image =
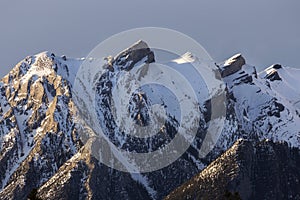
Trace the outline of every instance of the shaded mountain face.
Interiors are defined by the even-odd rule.
[[[300,173],[299,169],[300,161],[300,154],[299,149],[288,147],[287,143],[276,143],[269,141],[264,141],[256,143],[250,141],[238,140],[234,145],[202,171],[191,179],[175,190],[165,198],[169,200],[174,199],[300,199]]]
[[[92,136],[95,134],[89,124],[82,123],[82,118],[87,119],[89,115],[78,109],[73,91],[75,77],[80,66],[84,60],[56,56],[50,53],[42,53],[24,59],[7,75],[1,80],[0,87],[0,139],[1,144],[0,149],[0,199],[26,199],[28,195],[44,199],[161,199],[202,170],[230,147],[240,138],[244,138],[254,141],[262,141],[266,139],[274,141],[285,141],[289,147],[299,148],[300,115],[297,106],[300,93],[295,85],[299,83],[300,70],[283,67],[273,66],[260,73],[256,72],[255,67],[246,64],[245,59],[240,55],[235,56],[217,66],[226,85],[227,97],[227,108],[225,124],[218,140],[212,151],[204,158],[200,159],[198,154],[208,127],[211,123],[211,100],[208,95],[205,87],[191,77],[192,87],[204,95],[199,97],[200,116],[199,127],[194,141],[185,153],[177,160],[165,168],[147,173],[126,173],[108,167],[97,160],[93,151],[97,145]],[[132,96],[129,103],[129,118],[140,126],[145,126],[149,123],[149,107],[156,97],[161,95],[164,99],[158,102],[163,106],[167,112],[164,128],[160,130],[160,134],[150,140],[130,138],[116,126],[113,110],[110,108],[115,87],[124,74],[141,66],[146,66],[155,61],[155,55],[145,42],[140,42],[125,50],[115,57],[99,63],[105,65],[105,71],[99,76],[95,74],[88,78],[94,81],[93,88],[96,92],[96,105],[97,119],[107,137],[117,146],[126,151],[150,152],[169,142],[177,132],[178,124],[176,112],[178,105],[171,94],[159,91],[155,93],[147,92],[147,88],[142,91],[136,91]],[[184,71],[188,71],[192,64],[197,64],[197,60],[189,54],[187,60],[183,55],[182,61],[171,61],[166,65]],[[90,88],[86,88],[82,85],[82,94],[87,96]],[[83,107],[89,107],[89,102],[81,101]],[[78,76],[79,82],[83,83],[82,76]]]

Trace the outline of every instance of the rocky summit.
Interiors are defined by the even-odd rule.
[[[299,170],[300,127],[299,90],[300,70],[286,67],[276,64],[258,73],[255,67],[246,63],[246,59],[240,53],[222,63],[218,63],[212,70],[217,69],[221,77],[215,76],[218,80],[222,78],[226,93],[226,113],[222,131],[211,151],[203,159],[198,156],[209,126],[219,121],[212,114],[212,98],[199,78],[194,78],[193,66],[201,63],[189,53],[189,60],[184,55],[165,64],[176,70],[189,80],[197,95],[200,113],[199,125],[193,141],[189,147],[176,161],[165,167],[156,171],[141,173],[131,173],[119,171],[102,163],[94,150],[103,148],[95,143],[96,132],[87,120],[90,117],[88,111],[91,106],[89,99],[96,99],[94,107],[97,120],[106,138],[123,151],[145,153],[155,151],[168,144],[176,135],[180,121],[177,116],[179,104],[173,96],[165,90],[152,90],[145,88],[134,91],[128,103],[129,117],[123,122],[124,130],[131,130],[130,123],[145,127],[151,123],[151,104],[160,104],[166,111],[166,117],[157,134],[148,138],[134,137],[119,129],[115,111],[112,106],[114,101],[115,92],[119,85],[134,86],[134,81],[129,76],[132,71],[136,72],[141,68],[145,70],[140,74],[146,74],[151,64],[156,62],[155,53],[145,42],[140,41],[116,55],[112,55],[97,64],[105,70],[100,74],[87,72],[84,74],[78,73],[83,62],[97,62],[97,58],[73,59],[47,52],[27,57],[15,66],[0,82],[0,199],[169,199],[300,199]],[[79,84],[83,98],[74,92],[75,82]],[[93,87],[86,87],[85,80],[92,80]],[[180,84],[176,86],[179,91],[186,90]],[[90,96],[89,90],[93,90],[96,96]]]

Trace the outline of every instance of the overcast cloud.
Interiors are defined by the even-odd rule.
[[[299,59],[300,45],[300,27],[299,23],[300,15],[300,0],[254,0],[250,1],[232,0],[221,1],[217,0],[202,1],[198,0],[177,1],[173,0],[153,0],[149,1],[139,0],[115,1],[83,0],[79,1],[71,0],[27,0],[23,1],[11,0],[1,0],[0,7],[0,73],[1,77],[5,74],[18,62],[28,55],[32,55],[42,51],[51,51],[58,55],[64,54],[70,57],[85,57],[97,44],[111,35],[132,28],[148,26],[156,26],[174,29],[189,35],[203,45],[214,59],[219,62],[238,52],[243,53],[248,63],[255,65],[260,69],[264,68],[274,63],[280,63],[287,66],[300,67]]]

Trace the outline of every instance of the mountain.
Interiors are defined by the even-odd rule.
[[[0,140],[1,144],[0,149],[0,199],[26,199],[27,197],[45,199],[161,199],[197,174],[231,147],[237,141],[242,138],[250,141],[254,144],[267,139],[276,142],[286,141],[288,147],[300,149],[300,135],[299,92],[296,86],[299,82],[300,70],[274,65],[257,74],[255,67],[248,65],[243,57],[239,54],[215,66],[221,77],[214,78],[224,80],[226,93],[226,112],[223,130],[211,152],[203,158],[199,158],[199,152],[207,134],[208,127],[219,120],[212,116],[212,105],[214,101],[201,81],[193,76],[192,65],[204,65],[189,52],[179,58],[165,63],[189,79],[197,95],[199,106],[199,119],[193,142],[185,152],[169,166],[151,172],[129,173],[111,168],[98,161],[99,155],[103,157],[110,153],[117,157],[122,155],[115,152],[112,146],[100,143],[95,136],[97,132],[93,124],[99,124],[106,139],[126,152],[134,152],[145,153],[154,151],[167,144],[175,137],[178,127],[178,103],[169,91],[154,87],[134,90],[128,105],[129,116],[124,121],[120,121],[111,105],[119,105],[114,98],[119,85],[125,85],[134,88],[136,83],[130,78],[132,74],[148,72],[150,64],[155,62],[155,52],[149,48],[145,42],[140,41],[114,57],[109,57],[104,60],[97,58],[75,59],[56,56],[52,53],[46,52],[26,58],[18,64],[1,80],[0,87]],[[131,130],[135,124],[144,127],[151,123],[151,103],[161,104],[167,112],[165,123],[154,126],[162,127],[157,134],[148,138],[139,138],[131,136],[119,129],[118,124],[123,124],[124,130]],[[101,73],[80,68],[85,63],[95,63]],[[115,166],[125,169],[133,167],[116,161]],[[186,92],[182,84],[174,84],[179,91]],[[194,110],[186,109],[190,114],[194,114]],[[116,94],[126,96],[125,92]],[[123,106],[114,106],[120,110]],[[92,109],[96,115],[90,115]]]
[[[287,143],[276,143],[266,140],[256,143],[240,139],[234,145],[197,175],[178,188],[165,198],[166,200],[177,199],[300,199],[300,184],[299,180],[300,176],[299,168],[300,162],[300,154],[298,149],[288,147]]]

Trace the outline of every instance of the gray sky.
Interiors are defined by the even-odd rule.
[[[94,0],[42,0],[18,0],[0,0],[0,73],[1,77],[5,74],[18,62],[28,55],[32,55],[47,50],[59,55],[65,54],[69,57],[85,57],[97,44],[111,35],[128,29],[147,26],[156,26],[174,29],[189,35],[203,45],[213,58],[219,62],[240,51],[245,57],[248,63],[255,65],[260,69],[264,68],[274,63],[280,63],[287,66],[300,67],[299,59],[300,49],[300,27],[299,23],[300,15],[300,0],[253,0],[249,1],[235,0],[209,0],[205,1],[197,0],[147,0],[130,0],[124,1],[108,0],[104,1]]]

